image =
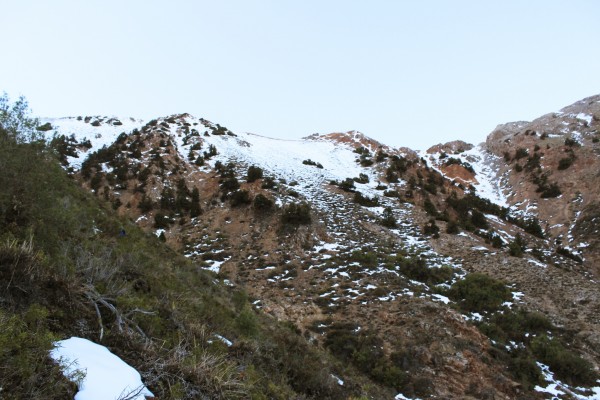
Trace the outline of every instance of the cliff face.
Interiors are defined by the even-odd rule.
[[[600,273],[598,240],[600,232],[592,227],[600,222],[599,206],[600,192],[600,96],[594,96],[582,100],[559,111],[545,115],[531,122],[522,122],[500,125],[489,135],[484,145],[485,149],[504,160],[497,164],[496,177],[501,181],[509,204],[520,210],[529,211],[543,221],[543,228],[548,237],[554,240],[555,245],[566,248],[583,259],[584,264],[596,277]]]

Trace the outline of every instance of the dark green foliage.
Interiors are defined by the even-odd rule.
[[[351,178],[346,178],[346,179],[338,184],[339,188],[345,191],[350,192],[354,191],[354,180]]]
[[[392,167],[388,167],[386,170],[386,173],[385,178],[388,183],[395,183],[399,182],[399,177],[398,175]]]
[[[264,177],[262,183],[261,188],[264,189],[273,189],[277,186],[276,185],[274,178],[270,177]]]
[[[138,204],[138,207],[142,213],[147,213],[151,211],[154,207],[154,204],[150,198],[145,194],[144,194]]]
[[[425,283],[429,285],[437,285],[451,280],[454,274],[453,269],[447,266],[437,267],[429,267],[425,259],[421,257],[399,257],[394,261],[400,266],[400,272],[408,278],[414,280]]]
[[[522,236],[519,234],[517,234],[514,239],[510,242],[508,246],[509,252],[510,255],[516,257],[522,257],[526,248],[526,243]]]
[[[354,181],[361,184],[365,184],[369,182],[369,176],[363,173],[360,173],[358,177],[353,178]]]
[[[540,163],[541,157],[539,153],[534,153],[533,155],[529,156],[526,163],[524,167],[525,170],[530,172],[535,170],[539,170],[541,169],[541,165]]]
[[[579,145],[579,143],[575,140],[571,138],[566,138],[564,142],[565,146],[574,147]]]
[[[486,199],[481,198],[474,194],[470,193],[461,198],[460,198],[454,193],[446,199],[446,203],[458,214],[458,222],[464,229],[473,230],[474,228],[487,229],[488,225],[484,215],[480,215],[484,213],[495,215],[503,219],[507,219],[508,210],[493,203]],[[473,222],[473,215],[475,219]]]
[[[202,209],[200,203],[200,198],[199,191],[197,187],[194,187],[191,194],[190,209],[190,218],[194,218],[197,217],[202,214]]]
[[[221,189],[225,192],[231,192],[237,190],[240,186],[239,182],[235,176],[230,176],[223,179],[222,178],[221,185]]]
[[[174,190],[168,187],[164,187],[161,193],[160,202],[160,208],[164,210],[173,211],[175,210],[176,201],[175,196]]]
[[[476,173],[475,172],[472,166],[472,165],[457,158],[451,157],[444,162],[445,167],[446,166],[455,165],[459,165],[463,166],[466,170],[472,173]]]
[[[353,201],[356,203],[362,206],[369,207],[375,207],[379,205],[379,201],[378,201],[377,197],[370,198],[370,197],[362,195],[362,193],[356,191]]]
[[[389,157],[389,155],[381,150],[382,149],[379,149],[376,154],[375,161],[379,163],[384,161],[385,159]]]
[[[263,175],[263,170],[259,167],[255,166],[251,166],[248,168],[247,177],[247,182],[251,183],[257,180],[262,179]]]
[[[497,234],[496,233],[492,233],[490,236],[490,241],[491,245],[495,248],[501,248],[503,245],[504,244],[501,237]]]
[[[281,219],[284,225],[303,225],[311,223],[310,206],[308,203],[303,202],[301,203],[293,203],[288,205],[284,207]]]
[[[78,157],[76,148],[75,146],[77,142],[73,137],[67,137],[64,135],[57,136],[55,135],[52,139],[50,143],[50,147],[55,150],[57,154],[59,159],[63,165],[68,165],[67,158],[68,156],[73,157]]]
[[[435,206],[431,201],[429,198],[426,198],[423,204],[423,207],[426,213],[435,217],[436,216],[438,215],[438,212]]]
[[[399,390],[408,382],[409,378],[403,370],[392,364],[392,363],[383,351],[382,342],[377,336],[368,331],[358,329],[354,324],[346,323],[336,323],[328,330],[324,345],[336,356],[346,362],[350,362],[361,371],[369,375],[372,379],[385,385],[393,388]]]
[[[538,219],[535,217],[531,217],[533,218],[528,218],[523,221],[519,226],[521,226],[525,231],[526,232],[530,234],[538,237],[543,238],[543,231]]]
[[[470,220],[474,227],[481,229],[486,229],[490,226],[489,225],[485,216],[485,215],[478,210],[474,208],[471,212],[471,216]]]
[[[160,229],[168,229],[170,225],[172,222],[166,215],[160,212],[156,212],[154,220],[155,220],[154,225],[155,228]]]
[[[439,238],[439,230],[440,230],[436,223],[434,219],[430,219],[430,220],[423,228],[423,233],[426,235],[430,235],[434,238]]]
[[[558,169],[559,170],[565,170],[569,168],[573,163],[574,161],[574,157],[568,156],[570,157],[566,157],[559,160]]]
[[[250,204],[252,201],[250,194],[247,190],[237,190],[229,195],[230,200],[232,207],[236,207]]]
[[[447,293],[448,297],[455,301],[462,310],[475,312],[494,311],[499,309],[503,303],[512,299],[511,293],[504,283],[484,274],[476,273],[471,273],[462,280],[460,280],[453,284]]]
[[[529,154],[528,150],[524,148],[518,148],[515,153],[514,159],[517,160],[528,156]]]
[[[214,145],[210,144],[208,150],[203,152],[203,158],[204,160],[208,160],[214,156],[218,155],[216,147]]]
[[[44,132],[49,131],[53,129],[53,127],[50,122],[46,122],[46,123],[35,128],[39,131],[40,131]]]
[[[596,383],[597,375],[593,370],[592,365],[575,353],[566,348],[558,339],[551,339],[543,334],[531,340],[531,346],[533,354],[540,359],[541,362],[548,365],[558,378],[565,381],[569,384],[577,386],[592,386]]]
[[[358,250],[354,250],[350,255],[349,260],[352,262],[358,262],[362,267],[369,268],[375,268],[379,265],[378,261],[377,254],[370,250],[365,248]]]
[[[523,171],[523,167],[519,164],[517,164],[519,163],[515,164],[515,171],[518,173]]]
[[[273,209],[274,205],[274,201],[262,194],[257,194],[259,195],[256,195],[253,202],[253,206],[255,210],[264,212]]]
[[[382,217],[380,221],[380,224],[385,227],[392,229],[397,228],[397,222],[392,210],[391,207],[386,207],[382,213]]]
[[[540,193],[541,198],[552,198],[560,196],[562,193],[560,189],[557,184],[558,183],[551,183],[551,184],[540,186],[535,190]]]
[[[567,249],[562,247],[558,247],[556,250],[556,253],[573,260],[580,264],[583,263],[583,259],[579,256],[573,253]]]
[[[446,229],[446,233],[451,234],[456,234],[460,233],[460,227],[458,223],[454,220],[452,220],[448,222]]]
[[[306,159],[308,160],[303,160],[302,164],[307,165],[315,166],[320,169],[324,168],[323,167],[322,164],[315,162],[310,159]]]

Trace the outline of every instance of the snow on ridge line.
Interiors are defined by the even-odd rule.
[[[448,154],[449,157],[457,158],[466,163],[470,164],[475,172],[475,178],[477,181],[472,184],[477,190],[476,194],[480,197],[488,200],[495,204],[505,207],[509,207],[508,199],[504,193],[500,180],[496,175],[490,164],[494,162],[493,158],[496,157],[483,149],[481,144],[458,154]],[[442,163],[439,160],[440,153],[427,153],[427,151],[419,151],[418,156],[428,161],[430,166],[444,176],[446,176],[440,167]]]
[[[73,400],[101,400],[114,399],[126,397],[132,400],[144,400],[148,397],[152,398],[155,396],[144,385],[138,372],[105,347],[85,339],[77,337],[56,342],[55,347],[50,353],[51,358],[62,366],[64,375],[70,380],[77,384],[79,390]]]

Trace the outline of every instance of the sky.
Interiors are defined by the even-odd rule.
[[[0,0],[0,89],[13,98],[25,95],[35,115],[46,117],[89,115],[116,115],[148,119],[184,112],[224,125],[235,132],[250,132],[272,137],[296,139],[312,134],[357,130],[388,145],[424,149],[437,143],[458,139],[480,143],[499,123],[533,119],[600,92],[600,2],[595,0],[412,1],[392,0],[355,1],[351,0],[223,0],[219,1],[97,0]]]

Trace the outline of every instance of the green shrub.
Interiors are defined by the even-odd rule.
[[[573,163],[574,162],[574,158],[570,156],[568,157],[566,157],[559,160],[558,169],[559,170],[565,170],[569,168]]]
[[[274,205],[274,201],[262,194],[257,194],[259,195],[256,195],[253,202],[253,206],[255,210],[260,211],[267,211],[273,209]]]
[[[303,225],[311,223],[311,217],[310,213],[311,209],[309,204],[305,202],[301,203],[293,203],[288,205],[284,207],[281,219],[282,223],[286,225]]]
[[[236,207],[250,204],[253,201],[250,197],[250,193],[246,190],[237,190],[229,195],[232,207]]]
[[[386,207],[382,213],[382,217],[380,221],[380,224],[385,227],[392,229],[397,228],[397,222],[392,210],[391,207]]]
[[[529,154],[528,150],[524,148],[518,148],[515,152],[515,154],[514,159],[517,160],[528,156]]]
[[[376,196],[371,198],[367,196],[362,195],[362,193],[356,191],[353,201],[356,203],[362,206],[369,207],[375,207],[379,205],[379,202]]]
[[[595,385],[598,376],[594,371],[592,365],[575,353],[568,349],[556,339],[551,339],[544,335],[540,335],[532,340],[531,345],[533,353],[545,364],[549,366],[551,371],[555,373],[558,378],[572,385],[589,387]]]
[[[508,287],[502,282],[484,274],[476,273],[468,274],[463,280],[460,280],[453,284],[447,293],[448,297],[455,301],[461,309],[472,312],[495,311],[499,309],[503,303],[512,300],[512,294]]]
[[[434,238],[439,238],[439,230],[440,230],[436,223],[434,219],[430,219],[429,223],[424,226],[423,229],[423,233],[426,235],[430,235]]]
[[[425,283],[429,285],[437,285],[448,281],[453,278],[454,273],[451,267],[446,266],[438,267],[429,267],[424,259],[420,257],[416,257],[404,258],[404,257],[397,261],[399,265],[401,273],[408,278],[414,280]]]
[[[458,223],[454,220],[452,220],[448,222],[446,229],[446,233],[451,234],[456,234],[460,233],[460,227]]]
[[[368,175],[364,174],[365,173],[360,173],[358,177],[353,178],[354,181],[358,183],[363,184],[369,183],[369,179]]]
[[[354,180],[351,178],[346,178],[346,179],[338,184],[339,188],[345,191],[350,192],[354,191]]]
[[[250,183],[263,178],[263,170],[259,167],[255,166],[251,166],[248,168],[247,175],[247,182],[249,182]]]

